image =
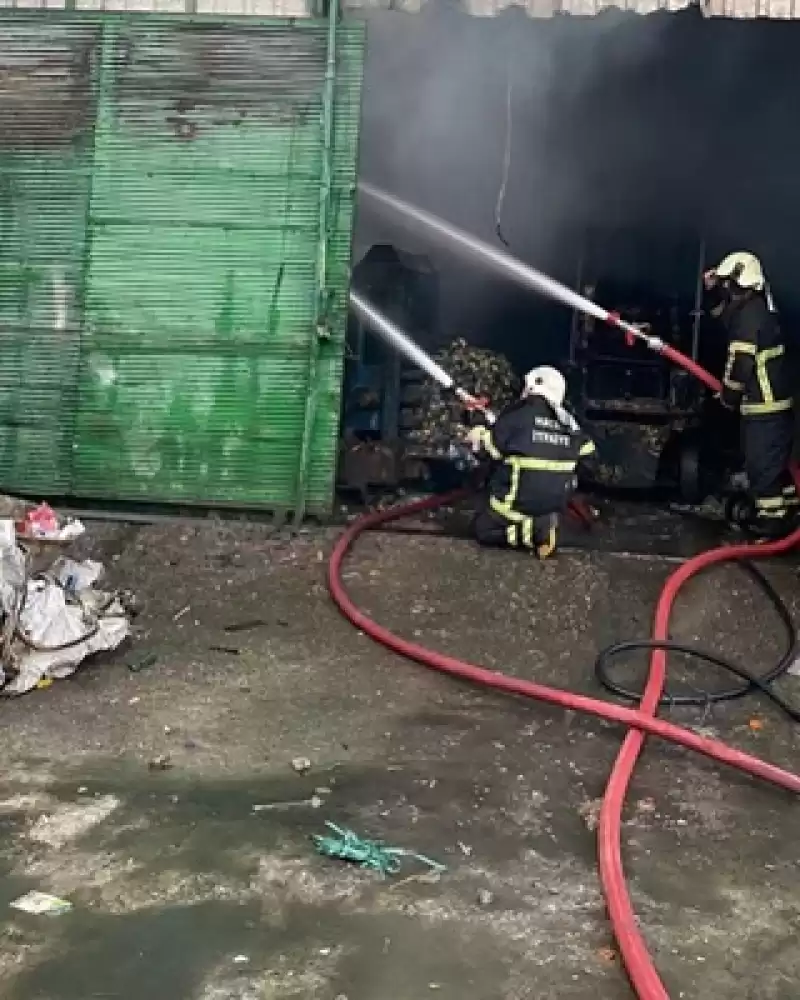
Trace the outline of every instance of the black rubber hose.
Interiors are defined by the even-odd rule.
[[[800,723],[800,712],[775,692],[771,685],[788,670],[794,659],[797,646],[797,633],[788,608],[768,579],[751,563],[742,562],[738,564],[753,579],[772,605],[780,620],[787,639],[785,652],[774,666],[763,674],[759,675],[717,654],[696,645],[676,641],[632,640],[615,643],[600,652],[595,662],[595,674],[600,684],[615,695],[629,701],[640,702],[642,691],[626,687],[611,678],[609,664],[612,659],[631,651],[661,649],[678,652],[721,668],[741,678],[744,683],[728,689],[691,695],[671,695],[666,691],[660,701],[661,706],[703,706],[738,699],[756,690],[767,697],[795,722]]]

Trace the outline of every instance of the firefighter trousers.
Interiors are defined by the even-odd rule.
[[[794,415],[792,410],[768,415],[746,415],[741,418],[741,435],[745,469],[750,493],[755,506],[756,520],[768,526],[772,524],[777,528],[798,511],[798,497],[789,468],[793,448],[795,425]]]
[[[512,548],[532,551],[540,559],[548,558],[556,550],[559,521],[559,514],[553,514],[534,517],[520,516],[520,520],[509,520],[493,511],[487,505],[475,516],[474,527],[475,535],[479,544],[490,547]]]

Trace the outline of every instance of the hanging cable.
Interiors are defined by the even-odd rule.
[[[513,118],[512,110],[513,100],[513,60],[509,54],[506,65],[505,135],[501,179],[498,191],[495,208],[495,230],[497,237],[509,250],[510,246],[502,230],[502,217],[509,178],[512,152]]]

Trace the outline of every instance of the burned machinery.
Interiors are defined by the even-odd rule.
[[[571,326],[568,366],[571,402],[582,423],[597,443],[598,455],[593,486],[630,490],[662,489],[689,503],[697,503],[718,487],[727,461],[722,449],[711,444],[720,440],[711,430],[713,419],[704,390],[688,375],[639,343],[626,343],[619,331],[576,311]],[[600,302],[694,360],[703,360],[706,339],[702,306],[702,276],[706,261],[703,241],[681,233],[662,233],[593,231],[585,235],[577,271],[577,289],[582,295]]]
[[[404,414],[408,416],[407,385],[416,383],[421,376],[416,369],[372,333],[355,313],[350,312],[347,329],[347,347],[342,412],[343,433],[339,466],[339,487],[356,491],[365,502],[371,491],[391,489],[404,480],[423,478],[425,468],[407,456],[403,446]],[[438,289],[437,276],[427,257],[405,253],[388,244],[374,244],[353,270],[352,287],[384,315],[417,340],[428,340],[435,324],[438,308]]]

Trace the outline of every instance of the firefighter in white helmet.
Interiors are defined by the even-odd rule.
[[[789,470],[794,435],[793,384],[783,338],[760,260],[750,252],[737,252],[728,255],[719,265],[705,274],[705,284],[712,299],[710,312],[721,321],[728,339],[727,357],[722,382],[721,403],[728,408],[738,410],[741,416],[741,441],[748,486],[754,507],[754,517],[751,527],[765,536],[780,536],[792,527],[799,500]]]
[[[594,453],[595,445],[581,430],[573,416],[564,407],[566,383],[562,374],[551,366],[533,368],[526,376],[521,398],[500,414],[493,426],[472,428],[469,437],[473,450],[493,461],[484,503],[475,520],[476,537],[481,545],[526,549],[544,560],[556,550],[560,518],[577,488],[577,466],[580,460]]]

